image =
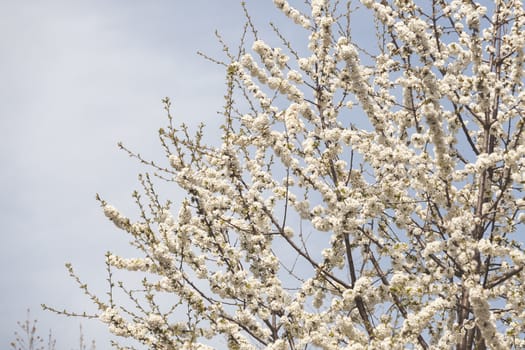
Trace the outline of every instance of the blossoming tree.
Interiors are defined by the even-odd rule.
[[[249,17],[238,54],[226,49],[227,61],[214,61],[225,66],[227,87],[221,142],[217,145],[205,144],[201,128],[193,137],[188,128],[173,125],[169,99],[164,100],[169,125],[158,132],[168,161],[163,166],[135,156],[152,167],[158,177],[185,190],[186,196],[176,208],[160,201],[150,175],[141,176],[146,200],[135,192],[142,218],[133,221],[100,198],[105,215],[120,229],[129,233],[140,255],[131,259],[107,253],[108,268],[145,272],[140,290],[126,290],[132,306],[120,307],[112,297],[108,302],[90,294],[100,311],[98,317],[118,336],[132,338],[152,349],[421,349],[516,349],[525,347],[525,267],[524,238],[525,105],[524,76],[525,15],[522,0],[475,1],[471,0],[362,0],[358,11],[369,13],[376,23],[378,43],[374,50],[357,43],[351,25],[357,6],[346,1],[312,0],[295,8],[284,0],[273,0],[276,7],[309,35],[307,45],[289,39],[275,27],[283,48],[272,47],[260,38]],[[170,307],[159,298],[172,294]],[[253,36],[251,49],[244,44]]]

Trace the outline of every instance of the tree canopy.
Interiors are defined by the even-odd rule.
[[[141,217],[134,221],[100,198],[105,215],[120,229],[129,234],[138,252],[133,258],[107,253],[108,270],[142,271],[145,277],[137,290],[120,285],[130,299],[127,304],[112,297],[114,283],[111,278],[109,298],[98,298],[81,285],[99,308],[98,316],[115,335],[131,338],[151,349],[438,349],[517,349],[525,347],[525,254],[523,249],[525,212],[524,72],[525,16],[522,0],[473,1],[469,0],[364,0],[360,2],[313,0],[292,5],[283,0],[273,0],[275,6],[306,35],[304,43],[289,39],[277,26],[273,27],[281,46],[270,45],[257,31],[249,14],[238,50],[225,47],[225,59],[209,58],[225,68],[226,91],[220,144],[206,144],[206,128],[194,131],[175,124],[169,99],[163,100],[169,123],[158,132],[166,163],[151,162],[129,151],[153,170],[140,176],[144,191],[134,193]],[[356,15],[368,15],[375,23],[377,43],[366,47],[357,42],[361,34],[351,22]],[[156,178],[185,191],[185,198],[163,203],[155,188]]]

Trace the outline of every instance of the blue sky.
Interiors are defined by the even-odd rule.
[[[39,304],[44,303],[75,311],[92,310],[90,303],[67,275],[63,264],[70,261],[85,281],[101,295],[105,292],[104,253],[108,250],[133,255],[127,244],[127,238],[107,221],[95,200],[96,192],[124,211],[134,211],[130,192],[138,188],[137,175],[143,169],[115,147],[118,140],[148,156],[160,155],[156,132],[165,122],[161,101],[164,96],[172,97],[176,117],[191,124],[203,121],[212,126],[217,120],[215,112],[221,108],[224,82],[222,69],[196,56],[196,50],[202,50],[216,56],[221,53],[213,33],[217,28],[234,45],[242,28],[242,11],[237,0],[205,1],[118,1],[0,0],[0,128],[2,135],[0,142],[0,209],[2,243],[0,247],[0,330],[1,348],[6,348],[12,339],[17,320],[24,320],[27,307],[38,320],[43,334],[51,327],[58,341],[58,350],[78,347],[79,319],[69,319],[41,311]],[[98,322],[83,320],[85,338],[97,340],[100,349],[107,348],[107,332]],[[272,11],[270,15],[253,6],[258,18],[267,21],[269,16],[279,15],[268,1],[263,7]]]

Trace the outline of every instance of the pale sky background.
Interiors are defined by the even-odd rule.
[[[121,141],[144,154],[155,156],[161,153],[155,133],[165,120],[160,98],[168,95],[173,101],[175,114],[179,120],[194,124],[203,121],[211,125],[223,103],[223,70],[196,55],[197,49],[220,56],[220,47],[215,43],[214,30],[218,28],[231,43],[235,44],[243,25],[242,10],[237,0],[208,1],[204,0],[181,1],[59,0],[0,0],[0,7],[0,173],[1,243],[0,248],[0,349],[7,349],[18,320],[25,320],[27,307],[38,320],[43,335],[51,327],[57,339],[57,350],[78,348],[79,319],[68,319],[40,310],[41,303],[79,311],[92,310],[90,302],[67,275],[63,263],[71,261],[85,282],[102,295],[105,291],[104,252],[131,252],[125,236],[106,220],[94,198],[97,192],[123,210],[134,210],[130,193],[138,188],[137,173],[144,169],[116,148],[116,142]],[[82,320],[85,336],[96,339],[100,349],[109,348],[107,332],[97,321]],[[269,15],[260,13],[257,17],[266,20]]]
[[[133,255],[126,236],[105,218],[95,198],[96,192],[125,212],[135,212],[130,192],[139,188],[136,175],[144,169],[115,146],[119,140],[148,157],[161,155],[156,132],[166,121],[160,100],[165,96],[172,98],[176,120],[194,125],[202,121],[209,125],[210,132],[217,137],[217,112],[223,104],[224,70],[195,55],[198,49],[215,56],[222,54],[213,34],[217,28],[233,46],[238,42],[244,21],[239,0],[157,0],[153,1],[123,0],[0,0],[0,211],[2,243],[0,247],[0,349],[7,349],[17,328],[16,320],[25,320],[26,309],[30,307],[32,317],[38,318],[41,334],[46,335],[51,327],[57,341],[57,350],[78,348],[79,322],[83,323],[85,338],[97,340],[97,349],[109,348],[107,331],[99,322],[65,318],[41,310],[40,303],[75,311],[94,310],[91,304],[68,275],[63,263],[71,262],[84,281],[102,297],[106,290],[104,257],[105,251]],[[268,31],[267,22],[284,20],[284,16],[274,9],[271,0],[254,0],[247,3],[262,32]]]

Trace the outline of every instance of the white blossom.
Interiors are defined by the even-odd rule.
[[[285,0],[273,0],[275,5],[305,36],[278,29],[276,41],[255,30],[251,14],[238,52],[225,48],[226,58],[214,61],[226,67],[226,90],[222,125],[218,144],[211,143],[202,129],[193,134],[188,126],[175,127],[170,113],[169,124],[160,135],[166,164],[138,159],[152,167],[156,177],[142,175],[143,192],[133,193],[140,212],[129,217],[99,198],[106,217],[129,236],[138,254],[131,258],[108,252],[106,258],[110,287],[107,303],[80,284],[99,310],[99,318],[114,335],[131,338],[150,349],[339,349],[520,349],[525,347],[525,257],[523,236],[525,221],[525,96],[523,76],[525,14],[522,1],[498,1],[486,6],[475,2],[450,0],[428,3],[417,0],[361,1],[362,6],[326,0],[313,0],[295,8]],[[356,15],[375,23],[378,45],[373,47],[356,23]],[[133,288],[113,282],[120,269],[142,276]],[[132,310],[116,298],[123,292],[137,308]],[[165,181],[159,194],[156,179]]]

